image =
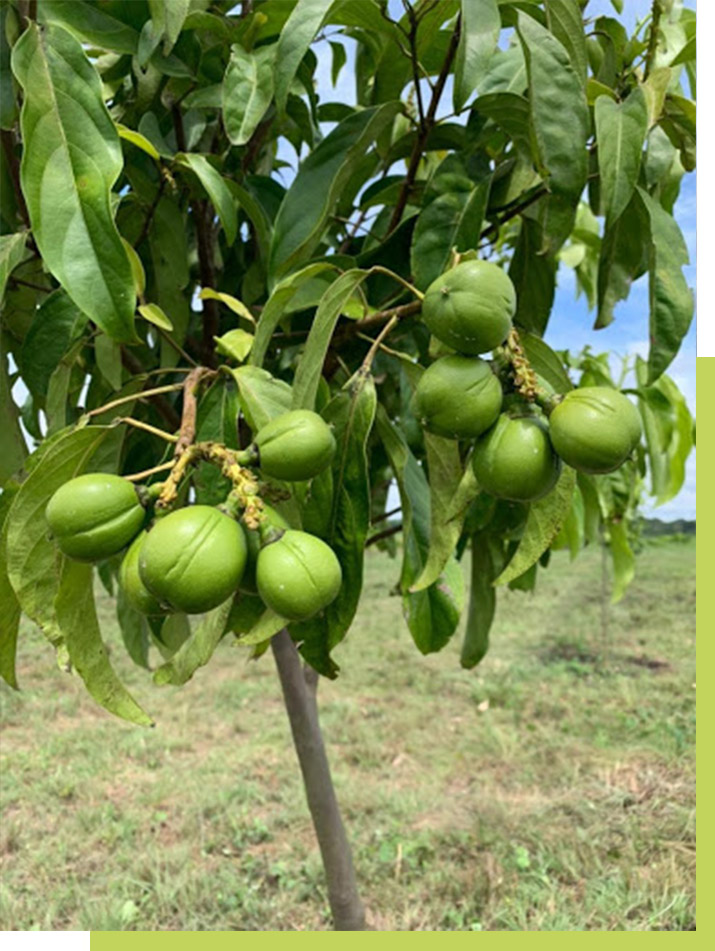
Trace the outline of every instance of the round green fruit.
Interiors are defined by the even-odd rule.
[[[279,539],[264,546],[258,555],[256,575],[258,591],[264,603],[278,614],[290,620],[305,620],[315,615],[333,601],[339,592],[342,582],[342,574],[339,562],[333,550],[322,540],[305,532],[288,529]]]
[[[258,556],[261,546],[261,535],[260,530],[246,530],[245,534],[247,546],[247,560],[243,576],[240,583],[240,590],[252,594],[257,593],[256,574],[256,567]],[[286,530],[290,528],[288,522],[272,507],[264,503],[265,520],[264,525],[279,529]]]
[[[262,428],[255,437],[254,444],[258,449],[260,470],[268,477],[291,482],[307,480],[318,474],[330,464],[336,449],[335,440],[330,426],[317,414],[309,410],[300,409],[287,412],[273,419]]]
[[[603,386],[590,386],[569,391],[552,412],[549,418],[551,441],[558,454],[567,464],[580,471],[591,474],[605,473],[615,470],[629,457],[641,438],[641,423],[637,409],[629,399],[617,390]]]
[[[511,329],[511,322],[516,310],[516,292],[510,279],[501,268],[490,262],[476,260],[461,263],[436,279],[426,291],[422,304],[422,316],[431,333],[440,340],[461,353],[473,355],[488,352],[504,342]]]
[[[148,534],[143,530],[133,541],[123,558],[119,572],[119,583],[127,599],[133,608],[142,614],[149,616],[156,616],[166,614],[167,610],[149,590],[142,580],[139,571],[139,553]]]
[[[428,431],[437,435],[457,439],[472,439],[478,437],[494,423],[499,415],[502,403],[502,392],[500,383],[487,363],[479,358],[455,355],[441,357],[424,372],[416,388],[415,407],[419,421]]]
[[[480,487],[496,497],[513,501],[533,501],[546,495],[556,484],[560,470],[560,461],[554,452],[550,442],[547,427],[539,420],[533,417],[510,417],[503,413],[493,428],[483,435],[476,443],[472,457],[472,465]]]
[[[145,519],[145,513],[133,484],[116,475],[100,473],[87,473],[64,483],[50,499],[45,512],[48,525],[60,550],[71,559],[88,562],[100,561],[121,551],[141,529]]]
[[[245,535],[240,525],[232,518],[213,507],[205,505],[193,505],[178,510],[159,519],[149,530],[139,553],[139,572],[141,581],[158,600],[176,610],[189,614],[203,613],[219,605],[237,590],[245,567],[247,553]]]

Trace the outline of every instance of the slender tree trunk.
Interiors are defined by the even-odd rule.
[[[336,797],[318,718],[315,686],[304,673],[298,652],[286,629],[272,638],[271,644],[277,666],[294,742],[303,778],[306,795],[321,853],[327,880],[329,900],[334,920],[334,928],[338,931],[352,931],[365,930],[365,914],[358,892],[351,852]]]

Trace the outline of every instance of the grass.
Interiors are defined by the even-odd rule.
[[[574,564],[557,552],[533,595],[507,591],[501,596],[489,656],[471,673],[459,669],[459,636],[440,654],[421,658],[410,641],[397,598],[390,596],[398,567],[379,552],[369,552],[365,597],[353,630],[335,654],[343,673],[336,683],[321,682],[319,694],[323,727],[370,922],[377,930],[693,930],[694,926],[694,733],[695,729],[694,541],[650,543],[639,557],[637,578],[623,602],[610,609],[608,638],[602,632],[599,553],[587,550]],[[109,717],[90,700],[77,678],[60,673],[39,633],[29,625],[23,632],[18,663],[22,692],[0,689],[2,721],[0,929],[244,930],[322,929],[331,927],[324,883],[271,656],[249,664],[243,651],[223,643],[210,663],[184,689],[158,688],[125,658],[106,598],[99,604],[114,664],[158,723],[154,730],[137,729]]]

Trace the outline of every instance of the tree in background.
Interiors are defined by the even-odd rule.
[[[593,17],[579,0],[405,0],[400,10],[380,0],[85,2],[15,0],[2,6],[0,269],[3,290],[1,375],[2,593],[0,672],[16,688],[15,649],[21,612],[41,627],[64,669],[77,671],[91,695],[111,713],[141,725],[152,722],[117,678],[104,647],[94,609],[94,572],[113,598],[127,653],[161,685],[183,685],[207,662],[223,636],[234,638],[257,658],[273,648],[326,873],[336,929],[361,929],[365,919],[318,724],[315,690],[318,675],[337,677],[332,651],[346,635],[359,604],[365,547],[380,544],[400,559],[399,590],[408,629],[423,655],[444,648],[467,610],[461,664],[472,669],[485,655],[499,587],[532,590],[554,547],[577,551],[603,536],[612,554],[615,598],[634,576],[628,529],[643,491],[663,502],[679,492],[694,425],[681,393],[666,374],[692,319],[692,296],[682,274],[688,252],[672,213],[683,174],[695,167],[695,14],[672,0],[656,0],[631,37],[616,15]],[[555,353],[547,341],[558,268],[569,266],[602,328],[639,277],[648,275],[650,355],[636,361],[631,387],[612,378],[608,355]],[[330,89],[316,86],[317,50],[330,43],[333,83],[347,64],[345,37],[354,43],[355,106],[331,100]],[[301,159],[294,178],[284,174],[286,142]],[[468,598],[460,561],[469,547],[471,565]],[[388,489],[397,484],[400,516],[388,510]],[[438,110],[451,86],[453,112]]]

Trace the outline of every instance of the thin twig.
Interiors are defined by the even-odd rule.
[[[178,344],[171,336],[169,332],[162,328],[155,325],[155,328],[166,342],[180,355],[195,367],[199,366],[199,363]]]
[[[176,391],[182,389],[185,384],[181,383],[171,384],[142,391],[120,398],[114,400],[90,411],[86,415],[90,417],[103,413],[120,405],[143,399],[150,396]]]
[[[142,421],[129,417],[118,417],[114,422],[118,424],[123,423],[150,433],[163,439],[168,442],[176,443],[179,439],[176,435],[168,433]]]
[[[382,329],[377,337],[373,342],[368,352],[363,361],[362,366],[363,372],[367,372],[370,368],[377,352],[383,340],[399,322],[399,317],[393,315],[388,322]]]
[[[394,509],[384,513],[371,520],[371,525],[379,524],[378,523],[392,517],[393,515],[398,514],[402,511],[401,506],[399,506]]]
[[[153,404],[156,409],[172,429],[177,429],[180,422],[180,417],[176,410],[163,395],[159,395]],[[134,354],[127,347],[123,346],[121,353],[122,365],[134,376],[144,376],[147,372],[143,366]]]
[[[143,224],[142,230],[133,245],[135,249],[140,246],[147,236],[157,208],[163,194],[167,181],[167,177],[162,175],[156,194],[148,211]]]
[[[194,443],[196,432],[197,402],[197,393],[201,380],[210,372],[204,367],[198,366],[185,379],[183,385],[183,405],[180,430],[174,454],[176,458],[180,457],[185,450]]]
[[[365,543],[365,547],[368,547],[376,543],[401,531],[404,525],[400,524],[386,529],[370,537]]]
[[[174,467],[174,460],[172,460],[142,471],[128,475],[122,476],[127,480],[133,482],[141,480],[156,473],[165,471]]]

